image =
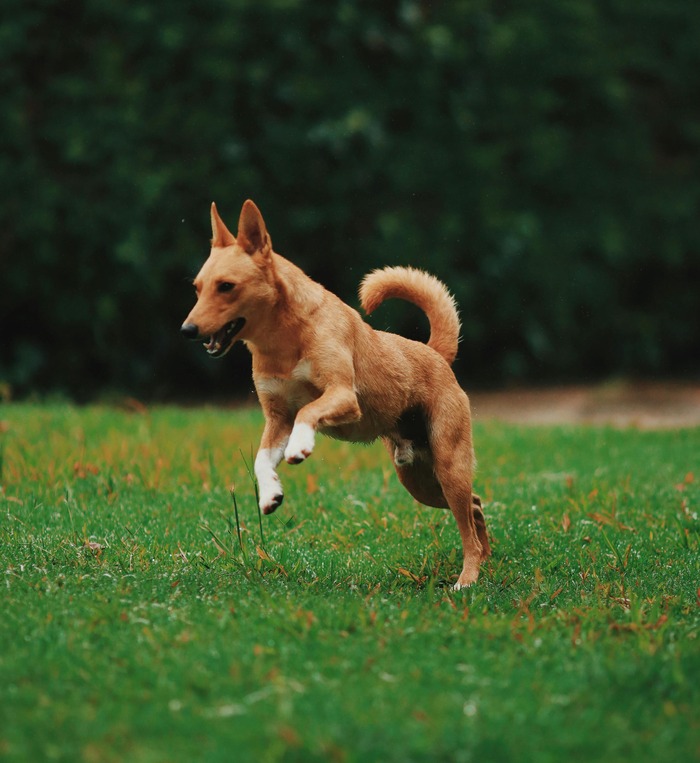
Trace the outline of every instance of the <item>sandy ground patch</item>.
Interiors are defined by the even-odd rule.
[[[647,382],[637,383],[625,381],[608,383],[595,386],[574,386],[492,392],[475,392],[470,394],[475,421],[494,419],[523,424],[586,424],[647,429],[690,427],[700,426],[700,383],[676,382]]]

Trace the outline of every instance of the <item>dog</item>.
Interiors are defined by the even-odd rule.
[[[368,315],[387,298],[399,297],[413,303],[426,313],[431,327],[427,344],[373,329],[350,307],[274,250],[260,210],[250,199],[243,204],[235,238],[211,204],[212,251],[194,280],[197,301],[180,329],[185,338],[202,341],[210,357],[222,358],[239,339],[251,350],[254,385],[266,420],[254,466],[262,513],[272,514],[283,502],[283,489],[276,469],[282,460],[297,465],[313,454],[317,432],[343,440],[366,443],[380,438],[389,452],[401,484],[421,504],[450,509],[457,523],[463,548],[463,567],[453,588],[458,590],[477,582],[481,562],[491,554],[480,498],[471,491],[474,466],[470,406],[450,367],[457,353],[460,325],[455,302],[445,286],[433,276],[413,268],[393,267],[372,271],[360,285],[360,302]]]

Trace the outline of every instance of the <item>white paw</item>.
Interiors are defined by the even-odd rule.
[[[284,496],[280,481],[275,474],[275,480],[271,479],[263,483],[259,483],[259,503],[261,511],[266,515],[274,512],[281,504]]]
[[[260,502],[260,508],[263,514],[268,515],[272,513],[280,506],[283,501],[284,496],[281,490],[279,492],[263,496],[261,493]]]
[[[281,451],[261,449],[256,458],[254,470],[258,484],[259,500],[259,506],[264,514],[271,514],[283,502],[283,492],[280,480],[275,470],[276,464],[280,461]]]
[[[294,425],[291,435],[284,453],[284,457],[287,463],[294,464],[300,463],[310,456],[313,450],[315,441],[315,433],[313,428],[307,424],[303,423],[299,423]]]

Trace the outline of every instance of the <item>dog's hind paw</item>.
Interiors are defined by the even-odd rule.
[[[478,580],[479,570],[477,566],[476,571],[463,570],[453,588],[454,591],[459,591],[463,589],[468,588]]]
[[[294,424],[294,426],[284,453],[284,457],[287,463],[292,464],[296,464],[300,463],[310,456],[313,450],[315,442],[315,433],[313,428],[307,424],[303,423]]]

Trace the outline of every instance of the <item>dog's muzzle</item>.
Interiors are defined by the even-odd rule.
[[[208,354],[213,357],[218,358],[223,357],[231,348],[235,342],[237,334],[241,331],[245,323],[245,318],[239,318],[228,323],[221,329],[209,337],[208,341],[204,341],[204,346]],[[196,324],[186,323],[181,326],[181,334],[187,339],[194,340],[198,340],[202,339],[199,328]]]

